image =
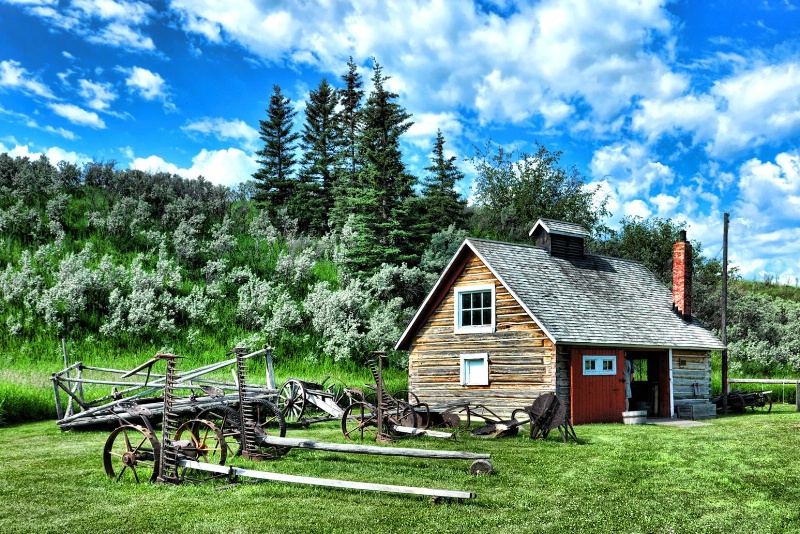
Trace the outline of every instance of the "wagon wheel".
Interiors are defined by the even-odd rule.
[[[209,420],[193,419],[186,422],[179,426],[174,437],[174,441],[186,440],[191,442],[189,453],[195,461],[212,464],[224,465],[227,457],[228,449],[225,436],[221,428]]]
[[[198,414],[197,419],[210,421],[222,431],[227,449],[226,455],[237,456],[241,454],[242,444],[241,422],[237,411],[227,406],[220,406],[207,409]]]
[[[377,416],[374,412],[374,408],[368,404],[360,402],[356,402],[345,408],[342,418],[341,424],[344,437],[349,440],[357,439],[362,440],[365,438],[373,440],[377,439],[378,429],[378,423]]]
[[[745,409],[745,402],[744,398],[740,393],[736,392],[730,392],[728,395],[728,405],[731,410],[737,413],[744,413]]]
[[[416,428],[425,429],[428,427],[430,420],[430,413],[429,404],[421,402],[416,394],[408,390],[402,390],[393,395],[397,398],[407,402],[414,410],[416,414]]]
[[[285,420],[289,422],[296,422],[301,419],[306,406],[307,399],[305,386],[299,380],[291,379],[284,383],[279,392],[278,401],[279,406]]]
[[[265,399],[259,399],[255,401],[253,408],[256,420],[256,433],[281,437],[285,437],[286,431],[286,422],[280,409],[273,403]],[[263,458],[277,458],[286,454],[290,449],[285,447],[257,444],[259,454]]]
[[[397,401],[395,405],[390,407],[385,408],[384,414],[387,433],[393,436],[401,436],[406,434],[394,431],[394,426],[402,426],[406,427],[417,428],[418,420],[417,414],[413,407],[408,403],[404,401]]]
[[[766,411],[767,413],[771,413],[772,403],[771,395],[768,393],[760,396],[759,397],[756,404],[752,407],[754,412],[757,407],[762,411]]]
[[[103,455],[104,468],[108,476],[117,481],[125,479],[133,480],[137,483],[145,481],[155,482],[159,474],[160,456],[160,443],[152,433],[144,427],[136,425],[123,425],[112,431],[105,444]]]
[[[351,398],[349,389],[341,380],[328,378],[324,383],[324,391],[331,395],[335,404],[340,407],[345,407],[352,403],[353,399]]]

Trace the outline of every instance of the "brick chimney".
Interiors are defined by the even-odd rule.
[[[691,315],[692,301],[691,297],[692,279],[692,249],[691,245],[686,238],[686,231],[681,229],[679,240],[673,245],[673,285],[672,289],[673,297],[673,310],[677,312],[684,320],[691,320]]]

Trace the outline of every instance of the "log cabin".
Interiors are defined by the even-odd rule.
[[[692,251],[683,231],[673,248],[673,286],[671,292],[640,262],[586,253],[585,244],[590,232],[578,224],[540,218],[530,232],[531,245],[466,238],[394,347],[409,352],[409,390],[434,409],[464,403],[483,405],[504,416],[529,404],[541,394],[554,392],[565,405],[573,424],[622,421],[626,408],[625,359],[633,361],[630,410],[646,410],[649,417],[713,417],[716,412],[710,401],[711,353],[725,346],[691,314],[691,279]]]

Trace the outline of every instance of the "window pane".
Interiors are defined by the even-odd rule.
[[[462,310],[461,315],[461,326],[470,326],[472,325],[471,318],[471,314],[469,310]]]
[[[473,310],[472,313],[472,325],[475,326],[479,326],[482,324],[481,321],[481,310],[477,309],[479,310]]]
[[[490,325],[491,323],[491,310],[490,308],[488,309],[484,309],[482,313],[482,324],[485,325]]]
[[[483,292],[483,307],[487,308],[491,308],[492,307],[491,296],[491,291],[487,291]]]
[[[480,308],[482,302],[481,293],[471,293],[472,297],[472,308]]]
[[[461,304],[462,310],[470,308],[471,301],[471,297],[469,293],[462,293],[461,296]]]

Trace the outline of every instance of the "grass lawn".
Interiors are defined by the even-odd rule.
[[[102,449],[108,432],[60,432],[53,421],[0,427],[0,532],[206,532],[216,534],[242,532],[586,532],[800,532],[800,416],[792,405],[776,405],[771,414],[756,413],[715,419],[707,426],[680,428],[659,426],[585,425],[576,428],[581,443],[563,444],[552,435],[544,443],[521,436],[502,439],[486,439],[461,436],[455,441],[420,438],[402,441],[401,446],[491,452],[496,475],[471,477],[468,461],[415,459],[338,454],[295,449],[279,460],[255,465],[237,457],[228,463],[285,473],[363,481],[474,491],[478,497],[469,502],[432,504],[427,497],[361,492],[268,482],[244,483],[225,489],[218,483],[172,486],[112,482],[102,468]],[[337,425],[330,423],[303,430],[290,430],[286,436],[344,442]]]

